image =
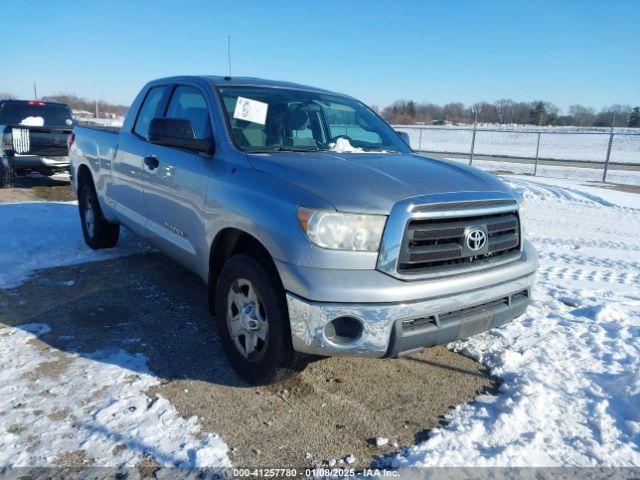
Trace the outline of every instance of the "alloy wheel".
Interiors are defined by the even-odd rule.
[[[229,333],[237,350],[242,356],[250,361],[256,361],[261,358],[266,349],[268,337],[268,323],[265,309],[259,294],[252,283],[246,279],[237,279],[231,286],[227,298],[227,312],[226,316]]]

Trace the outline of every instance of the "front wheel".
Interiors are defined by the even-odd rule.
[[[85,181],[80,184],[78,195],[79,210],[81,221],[83,236],[87,245],[93,250],[116,247],[119,236],[119,224],[114,224],[107,221],[104,217],[98,201],[96,193],[92,183]]]
[[[224,266],[219,279],[215,293],[216,319],[223,348],[233,368],[247,381],[256,385],[274,383],[296,375],[305,368],[308,360],[306,355],[294,351],[291,340],[290,325],[284,290],[274,267],[264,260],[243,254],[231,258]]]

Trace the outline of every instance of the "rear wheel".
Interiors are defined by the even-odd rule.
[[[104,217],[101,210],[93,184],[87,181],[81,183],[78,194],[79,209],[83,234],[86,244],[94,250],[114,247],[117,243],[119,236],[119,224],[110,223]]]
[[[0,188],[8,188],[14,186],[15,182],[15,171],[11,167],[7,165],[0,159]]]
[[[307,356],[294,350],[291,341],[290,325],[284,290],[276,271],[267,261],[244,254],[231,257],[223,267],[215,292],[216,318],[222,344],[232,366],[244,379],[253,384],[271,384],[293,376],[304,370],[308,361]]]

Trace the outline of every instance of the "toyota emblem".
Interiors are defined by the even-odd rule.
[[[473,251],[477,251],[482,250],[485,246],[487,242],[487,235],[483,229],[477,228],[469,230],[466,236],[466,242],[469,249]]]

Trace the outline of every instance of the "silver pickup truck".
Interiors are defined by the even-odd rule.
[[[76,126],[69,140],[72,184],[77,193],[84,238],[92,249],[115,247],[121,224],[200,276],[208,285],[209,306],[230,364],[248,381],[255,384],[275,382],[301,371],[310,360],[325,356],[396,357],[495,328],[526,312],[538,264],[536,251],[524,236],[522,198],[499,179],[472,167],[413,153],[404,135],[395,131],[368,107],[349,96],[295,84],[248,78],[186,76],[155,80],[146,85],[136,98],[120,132]]]

